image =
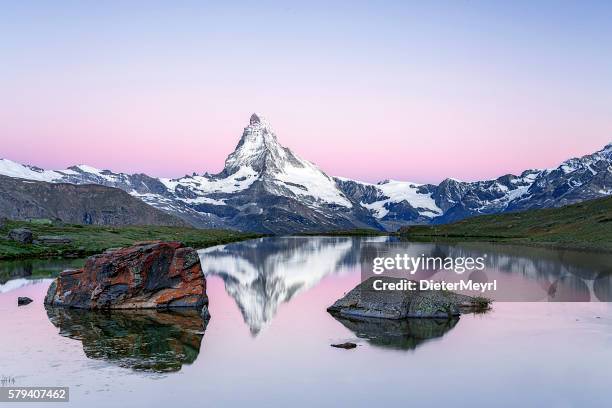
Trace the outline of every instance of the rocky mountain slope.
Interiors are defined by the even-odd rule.
[[[142,174],[117,173],[81,165],[58,171],[23,165],[5,159],[0,161],[0,175],[52,183],[97,184],[121,189],[152,206],[180,218],[193,226],[227,228],[267,233],[319,232],[342,229],[367,228],[393,231],[404,225],[417,224],[442,224],[481,214],[490,214],[534,208],[556,207],[612,194],[612,143],[594,154],[568,160],[555,169],[527,170],[519,175],[508,174],[493,180],[468,182],[446,179],[437,185],[388,180],[375,184],[329,176],[313,164],[299,157],[278,142],[276,135],[267,121],[253,113],[235,150],[227,157],[224,169],[218,174],[191,175],[176,179],[158,179]]]
[[[16,220],[23,220],[41,218],[60,220],[67,223],[99,225],[157,225],[180,226],[186,224],[181,219],[152,207],[133,197],[122,190],[98,185],[78,185],[63,183],[51,183],[0,176],[0,216]]]

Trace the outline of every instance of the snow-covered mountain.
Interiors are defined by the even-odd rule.
[[[476,215],[537,208],[554,207],[612,194],[612,143],[594,154],[568,160],[555,169],[526,171],[518,176],[509,174],[493,180],[468,182],[446,179],[438,185],[387,180],[376,184],[329,176],[312,163],[297,156],[288,148],[281,146],[269,123],[253,113],[235,150],[227,157],[223,171],[217,174],[192,175],[176,179],[155,178],[142,174],[115,173],[109,170],[101,170],[85,165],[74,166],[64,170],[45,170],[4,159],[0,160],[0,174],[12,177],[55,183],[98,184],[121,189],[157,208],[181,218],[194,226],[225,228],[271,233],[288,233],[360,228],[392,230],[408,224],[445,223]]]
[[[169,192],[185,204],[199,213],[210,214],[226,227],[276,233],[316,230],[329,230],[339,227],[349,228],[377,226],[375,222],[368,212],[360,208],[354,209],[353,204],[337,186],[336,181],[311,163],[298,157],[287,148],[280,145],[273,130],[265,120],[253,113],[235,150],[227,157],[223,171],[215,175],[194,175],[172,180],[165,179],[161,180]]]

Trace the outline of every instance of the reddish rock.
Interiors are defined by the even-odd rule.
[[[206,283],[201,267],[199,257],[196,251],[177,242],[167,242],[152,241],[139,243],[127,248],[113,249],[87,259],[83,269],[63,271],[50,286],[45,301],[46,305],[63,306],[87,309],[143,309],[181,307],[201,308],[207,304]]]

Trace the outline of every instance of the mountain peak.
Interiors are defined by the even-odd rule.
[[[253,113],[250,118],[250,125],[260,124],[261,122],[261,120],[259,116],[255,113]]]
[[[254,113],[250,116],[249,125],[245,127],[241,138],[233,153],[227,157],[223,174],[228,175],[232,174],[244,167],[249,167],[258,173],[268,170],[280,170],[290,154],[287,149],[283,148],[278,142],[275,134],[268,122],[262,117]]]
[[[263,117],[257,114],[258,113],[253,113],[250,117],[249,124],[246,129],[267,131],[267,133],[274,134],[274,132],[271,126],[267,120]]]

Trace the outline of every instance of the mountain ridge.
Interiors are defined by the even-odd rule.
[[[186,227],[186,222],[177,217],[152,207],[133,197],[120,189],[94,184],[49,183],[42,181],[27,180],[0,175],[0,215],[15,220],[44,219],[59,220],[66,223],[78,224],[119,226],[134,225],[148,225]]]
[[[193,175],[176,178],[157,178],[142,174],[115,173],[109,170],[101,170],[85,165],[72,166],[64,170],[46,170],[0,158],[0,175],[53,183],[98,184],[121,189],[152,206],[180,218],[197,227],[236,229],[255,232],[280,234],[300,232],[323,232],[341,229],[369,228],[392,231],[406,225],[447,223],[478,215],[560,206],[612,194],[612,142],[593,154],[568,159],[555,169],[529,169],[518,175],[508,174],[489,180],[466,182],[448,178],[437,184],[423,184],[406,181],[387,180],[377,183],[369,183],[328,175],[312,163],[299,157],[288,148],[281,145],[269,122],[257,114],[252,114],[235,149],[226,159],[224,169],[216,174]]]

